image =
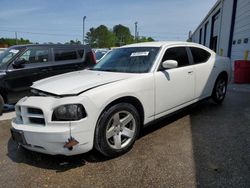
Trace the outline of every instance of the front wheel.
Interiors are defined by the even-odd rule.
[[[225,77],[221,76],[219,77],[218,77],[215,83],[212,95],[212,99],[213,99],[215,103],[220,104],[222,103],[225,97],[227,89],[227,79]]]
[[[121,103],[113,106],[103,113],[100,118],[97,125],[95,133],[95,148],[104,155],[108,157],[115,157],[127,152],[131,149],[136,139],[139,132],[140,124],[140,120],[138,112],[134,106],[130,104],[126,103]]]

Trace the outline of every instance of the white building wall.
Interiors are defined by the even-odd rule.
[[[200,39],[200,30],[202,27],[202,40],[201,44],[204,44],[204,39],[205,25],[208,21],[208,23],[206,35],[206,41],[205,46],[210,47],[211,28],[212,26],[212,17],[221,9],[222,5],[223,4],[219,1],[218,1],[213,8],[202,22],[198,27],[193,33],[191,38],[192,42],[199,43]],[[218,34],[220,33],[220,29],[221,17],[219,14],[219,18],[218,20],[214,25],[214,34]],[[233,0],[229,0],[227,1],[231,1]],[[217,49],[218,51],[218,48]]]
[[[245,53],[250,51],[250,0],[238,0],[237,5],[235,23],[233,38],[233,41],[231,57],[232,62],[234,62],[236,60],[244,60]],[[248,60],[250,60],[250,54],[248,54]]]
[[[233,8],[233,0],[224,0],[222,3],[221,13],[222,13],[221,21],[220,26],[220,32],[218,42],[218,46],[217,50],[218,54],[222,55],[223,56],[228,56],[228,49],[230,44],[229,43],[230,38],[231,24]]]

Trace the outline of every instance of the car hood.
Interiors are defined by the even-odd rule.
[[[85,70],[83,71],[73,72],[56,76],[48,78],[35,82],[34,83],[31,88],[51,94],[58,95],[77,95],[91,89],[104,85],[130,78],[136,75],[137,74],[121,73],[105,72],[99,71],[95,71]]]

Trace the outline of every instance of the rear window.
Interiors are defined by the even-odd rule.
[[[194,47],[190,47],[192,53],[193,59],[195,64],[207,62],[206,61],[209,59],[211,55],[209,52],[203,49]]]
[[[75,49],[54,49],[54,53],[55,61],[63,61],[70,60],[74,60],[78,58],[77,55],[77,53]]]

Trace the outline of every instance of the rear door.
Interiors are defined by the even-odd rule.
[[[50,48],[46,47],[29,47],[19,56],[17,60],[26,60],[26,62],[23,67],[24,68],[14,68],[11,63],[7,68],[5,80],[4,81],[6,85],[10,98],[15,102],[22,97],[28,94],[29,94],[29,88],[33,83],[35,81],[48,76],[48,70],[51,64]]]
[[[192,56],[192,59],[194,68],[196,75],[195,86],[196,84],[195,93],[195,97],[199,99],[200,98],[202,98],[210,96],[212,91],[214,82],[215,76],[213,73],[212,69],[214,68],[214,63],[213,63],[215,60],[212,56],[210,52],[209,52],[204,49],[197,47],[189,47],[188,49]]]
[[[53,63],[52,70],[51,74],[55,75],[62,74],[68,72],[74,71],[81,70],[84,68],[83,58],[84,54],[84,50],[82,49],[75,48],[71,47],[56,47],[54,48],[53,49]]]
[[[186,47],[173,47],[166,49],[163,57],[161,63],[167,60],[175,60],[179,63],[177,68],[169,69],[165,70],[160,68],[155,74],[155,114],[160,116],[170,110],[174,108],[184,104],[194,99],[195,83],[195,78],[194,69],[192,65],[189,61],[189,57],[188,56]]]

